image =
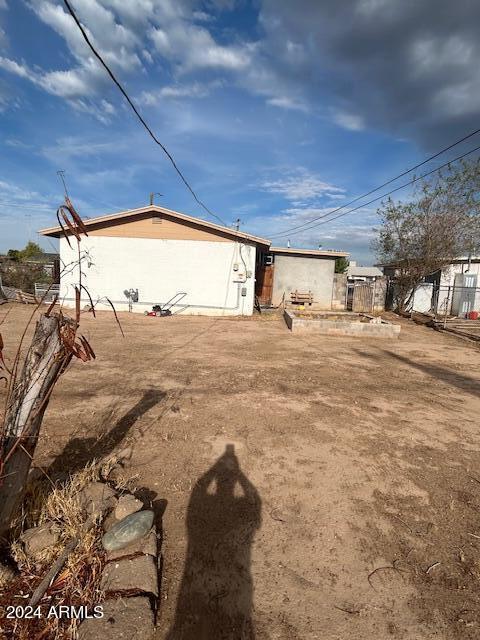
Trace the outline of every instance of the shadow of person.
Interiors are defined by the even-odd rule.
[[[192,491],[187,513],[188,548],[173,626],[167,635],[168,640],[254,640],[255,634],[252,619],[252,605],[253,587],[250,569],[251,559],[251,547],[255,531],[261,526],[261,502],[258,492],[241,470],[233,445],[227,445],[224,453],[216,462],[197,482]]]

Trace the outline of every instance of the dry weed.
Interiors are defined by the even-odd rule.
[[[50,586],[40,604],[42,613],[46,614],[50,607],[64,605],[85,606],[91,609],[103,600],[103,594],[99,588],[100,577],[104,562],[104,553],[99,542],[103,532],[99,523],[87,531],[82,531],[86,518],[80,506],[79,493],[88,483],[99,479],[99,465],[94,461],[61,484],[54,485],[43,478],[32,483],[29,487],[16,523],[16,538],[11,545],[11,554],[20,569],[20,575],[0,593],[0,608],[9,604],[25,606],[32,593],[67,543],[76,536],[80,537],[79,544],[69,557],[65,565]],[[2,621],[1,633],[8,637],[23,640],[38,636],[45,640],[75,639],[78,620],[48,618],[43,614],[40,619]],[[33,558],[27,556],[19,537],[22,530],[43,524],[51,521],[59,533],[58,544],[41,552]]]

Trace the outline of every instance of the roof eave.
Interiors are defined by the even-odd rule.
[[[227,227],[213,223],[185,214],[156,205],[150,205],[148,206],[124,211],[117,213],[84,220],[84,223],[87,229],[91,226],[108,222],[112,222],[133,216],[151,212],[163,213],[177,219],[182,220],[228,234],[233,237],[242,238],[251,242],[264,245],[269,247],[271,243],[269,240],[239,231],[233,230]],[[63,229],[59,226],[39,230],[39,233],[45,236],[56,237],[61,237],[63,234]]]
[[[281,253],[293,255],[301,255],[315,257],[329,257],[333,258],[344,257],[348,257],[351,253],[343,251],[327,250],[316,250],[300,249],[285,247],[270,247],[270,253]]]

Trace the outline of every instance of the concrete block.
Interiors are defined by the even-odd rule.
[[[400,325],[393,324],[384,320],[368,322],[358,322],[358,316],[363,314],[345,313],[345,319],[328,319],[328,316],[338,316],[339,312],[322,312],[320,315],[325,317],[299,317],[293,312],[285,310],[284,315],[285,322],[290,330],[294,333],[316,333],[326,335],[357,337],[367,338],[369,337],[388,338],[398,338],[400,333]],[[352,320],[348,321],[348,316],[352,316]]]
[[[149,555],[143,555],[129,559],[120,559],[106,565],[102,574],[100,588],[108,592],[132,592],[152,593],[158,598],[158,576],[157,567],[154,559]]]
[[[92,618],[84,620],[78,628],[78,640],[150,640],[154,633],[154,617],[148,597],[131,597],[108,600],[103,603],[103,618]]]

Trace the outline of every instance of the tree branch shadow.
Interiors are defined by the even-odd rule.
[[[55,479],[65,474],[66,470],[71,474],[84,467],[95,459],[100,459],[105,457],[113,451],[125,438],[135,423],[147,412],[166,398],[166,392],[156,389],[147,389],[143,394],[139,401],[126,413],[118,420],[108,432],[98,437],[76,438],[71,439],[65,446],[63,450],[50,465],[46,471],[51,478]]]

